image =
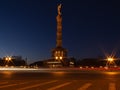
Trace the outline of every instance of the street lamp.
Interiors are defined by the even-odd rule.
[[[106,66],[116,66],[115,61],[114,63],[115,59],[114,58],[109,56],[108,58],[107,56],[107,61]]]
[[[111,54],[104,52],[106,59],[103,60],[106,60],[106,65],[107,69],[109,67],[116,67],[116,65],[115,61],[119,59],[114,57],[116,56],[116,51],[114,49]]]
[[[10,61],[13,59],[9,56],[8,56],[4,59],[9,62]]]
[[[114,60],[114,58],[108,57],[107,60],[108,62],[112,63]]]
[[[9,63],[10,62],[12,61],[12,57],[11,56],[7,56],[5,57],[6,65],[7,67]]]

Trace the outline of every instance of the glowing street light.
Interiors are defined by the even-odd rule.
[[[112,54],[109,54],[104,51],[104,52],[106,59],[103,60],[106,60],[106,67],[115,67],[116,65],[115,60],[118,60],[120,58],[115,58],[116,53],[116,49],[115,49],[110,53]]]
[[[8,56],[4,59],[9,62],[10,61],[13,59],[9,56]]]
[[[107,60],[109,62],[113,62],[114,60],[114,58],[108,57]]]
[[[8,67],[10,61],[11,63],[12,61],[12,57],[11,56],[7,56],[4,58],[5,62],[5,66]]]
[[[114,63],[115,59],[114,58],[109,56],[108,58],[107,56],[107,61],[106,66],[116,66],[115,61]]]

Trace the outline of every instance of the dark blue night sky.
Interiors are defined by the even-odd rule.
[[[68,49],[69,53],[68,52],[69,57],[73,57],[73,56],[78,59],[80,58],[93,57],[97,57],[103,55],[103,53],[102,49],[104,49],[108,52],[110,52],[115,48],[116,48],[118,52],[118,56],[120,56],[119,52],[120,50],[120,7],[119,2],[117,2],[109,0],[62,0],[64,1],[56,0],[1,0],[0,3],[0,57],[2,57],[8,55],[20,55],[24,57],[22,58],[28,58],[29,62],[34,62],[34,61],[46,59],[51,57],[51,49],[55,47],[56,45],[56,24],[57,6],[60,1],[63,5],[62,9],[63,23],[63,47]]]

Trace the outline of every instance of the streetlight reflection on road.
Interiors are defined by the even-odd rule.
[[[120,73],[118,72],[104,72],[105,74],[110,75],[116,75]]]
[[[60,72],[62,71],[58,72],[53,72],[52,74],[56,76],[62,76],[66,73],[64,72]]]
[[[9,78],[12,76],[13,72],[7,71],[3,71],[2,74],[4,74],[4,77]]]

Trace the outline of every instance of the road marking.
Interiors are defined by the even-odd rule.
[[[59,80],[53,80],[53,81],[42,83],[29,86],[17,89],[15,90],[23,90],[32,88],[44,85],[56,82]]]
[[[109,86],[109,90],[117,90],[116,87],[115,83],[110,83]]]
[[[66,82],[68,83],[64,83],[57,86],[52,87],[46,90],[54,90],[65,86],[70,84],[71,83],[73,82]]]
[[[86,83],[86,84],[76,90],[85,90],[93,84],[90,83]]]
[[[20,85],[24,84],[29,83],[28,81],[26,82],[14,84],[10,84],[2,86],[0,86],[0,88],[4,88],[12,86]],[[31,82],[32,82],[32,81],[31,80]]]

